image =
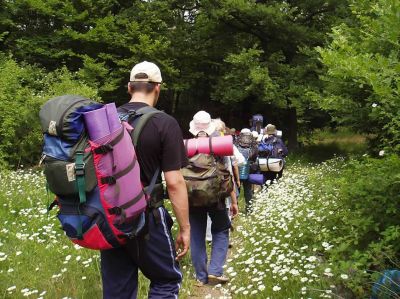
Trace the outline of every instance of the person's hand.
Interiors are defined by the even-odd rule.
[[[189,249],[190,245],[190,228],[183,230],[179,229],[179,230],[178,234],[176,238],[175,247],[177,254],[176,260],[179,260],[186,255]]]
[[[236,203],[232,203],[230,209],[231,214],[232,218],[235,218],[238,214],[239,213],[238,204]]]
[[[241,181],[239,180],[236,181],[237,187],[239,190],[241,186]]]

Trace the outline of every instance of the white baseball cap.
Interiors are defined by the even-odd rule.
[[[130,81],[133,82],[145,82],[162,83],[162,79],[161,72],[159,68],[156,64],[147,61],[143,61],[143,62],[136,64],[132,69],[130,75]]]

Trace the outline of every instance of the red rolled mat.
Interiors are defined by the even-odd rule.
[[[190,139],[184,141],[187,151],[188,158],[200,153],[207,154],[211,154],[210,147],[210,143],[212,150],[213,154],[220,156],[229,156],[233,155],[233,140],[232,136],[228,135],[227,136],[209,137],[201,137]]]

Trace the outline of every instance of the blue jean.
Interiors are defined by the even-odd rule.
[[[170,229],[172,228],[173,221],[167,211],[163,206],[158,209],[160,218],[158,222],[152,212],[149,216],[149,232],[148,239],[143,237],[138,238],[131,240],[127,246],[119,248],[101,251],[101,269],[103,285],[103,299],[136,299],[138,287],[138,268],[151,282],[148,297],[153,299],[170,298],[178,298],[179,289],[182,279],[182,275],[178,264],[175,260],[176,255],[173,241]]]
[[[223,275],[223,266],[224,266],[228,250],[229,242],[229,229],[231,225],[226,208],[219,210],[209,210],[190,212],[189,216],[191,228],[191,256],[197,279],[207,284],[209,274],[217,276]],[[206,244],[205,240],[207,223],[207,213],[210,217],[212,222],[211,226],[212,242],[211,257],[209,266],[207,271],[207,260]]]
[[[243,188],[244,195],[246,206],[246,214],[250,212],[252,201],[253,193],[252,184],[248,181],[250,180],[241,180],[241,184]]]

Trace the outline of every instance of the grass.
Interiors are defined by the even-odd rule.
[[[320,163],[338,156],[345,157],[349,157],[362,155],[367,152],[368,148],[367,140],[368,141],[367,136],[355,133],[346,128],[339,128],[335,130],[315,130],[307,139],[303,140],[301,147],[289,155],[288,162],[295,161],[301,161],[305,163]]]
[[[304,295],[313,297],[318,292],[311,289],[323,290],[322,294],[332,291],[324,273],[326,267],[321,265],[319,253],[324,251],[324,242],[330,242],[323,239],[323,219],[320,215],[329,211],[329,207],[319,206],[320,202],[312,201],[312,190],[307,185],[307,176],[313,172],[326,172],[326,168],[296,166],[292,164],[281,182],[259,192],[255,201],[255,212],[248,217],[240,216],[235,221],[236,231],[232,234],[234,246],[226,265],[226,274],[231,277],[231,282],[224,287],[219,288],[222,294],[231,295],[235,298],[247,298],[251,295],[255,298],[299,298]],[[74,245],[65,237],[55,216],[55,211],[47,215],[44,208],[48,199],[44,188],[44,180],[41,174],[32,170],[13,172],[1,172],[0,177],[0,186],[3,191],[0,195],[0,216],[2,220],[0,231],[0,286],[2,298],[101,298],[101,283],[98,252],[84,249]],[[187,298],[195,292],[193,286],[193,270],[188,256],[181,263],[184,275],[180,298]],[[146,298],[148,282],[144,277],[140,276],[139,298]],[[320,245],[306,247],[312,241]],[[240,205],[243,209],[243,199]],[[318,241],[313,237],[318,235]],[[322,209],[316,211],[317,206]]]
[[[234,246],[227,261],[225,274],[231,278],[231,282],[223,287],[217,286],[221,294],[235,298],[314,298],[319,297],[340,298],[341,280],[347,279],[345,273],[334,273],[334,268],[325,261],[324,257],[334,245],[328,238],[329,232],[325,222],[327,214],[334,213],[335,205],[335,198],[325,198],[316,192],[327,173],[335,173],[346,160],[337,158],[332,162],[316,164],[333,156],[341,148],[349,155],[350,144],[356,139],[356,152],[365,150],[365,143],[363,138],[352,138],[345,134],[329,139],[326,134],[322,139],[316,135],[314,144],[307,145],[307,152],[292,156],[304,158],[300,164],[292,157],[283,178],[280,182],[262,190],[256,195],[254,202],[254,212],[249,216],[240,215],[234,222],[235,230],[232,236]],[[101,298],[101,278],[98,252],[74,246],[64,235],[53,210],[48,216],[44,207],[49,200],[46,195],[44,177],[36,170],[20,170],[14,172],[0,171],[0,215],[2,222],[0,229],[0,298]],[[180,263],[185,276],[179,298],[190,298],[197,290],[193,287],[194,277],[189,255]],[[146,298],[149,282],[140,274],[138,298]],[[244,212],[244,201],[241,197],[240,208]],[[174,225],[173,232],[178,228]]]
[[[338,273],[332,273],[331,267],[323,259],[324,254],[334,246],[331,241],[325,238],[324,214],[329,213],[332,206],[325,205],[324,198],[316,198],[308,180],[310,175],[322,175],[328,171],[334,171],[332,165],[312,166],[305,167],[299,164],[292,164],[282,180],[268,188],[264,187],[255,197],[253,212],[250,216],[238,218],[237,229],[234,239],[234,245],[236,249],[227,265],[227,274],[232,277],[231,282],[226,287],[234,298],[312,298],[321,297],[332,298],[335,291]]]
[[[0,298],[94,298],[102,298],[99,252],[75,246],[64,236],[54,210],[48,216],[45,208],[48,200],[45,189],[44,177],[39,172],[32,170],[22,170],[15,172],[0,172],[0,186],[2,191],[0,195],[0,217],[2,221],[0,229]],[[192,281],[188,278],[192,276],[188,257],[180,263],[186,274],[180,298],[185,298],[190,294]],[[140,275],[138,298],[146,298],[149,281]]]

